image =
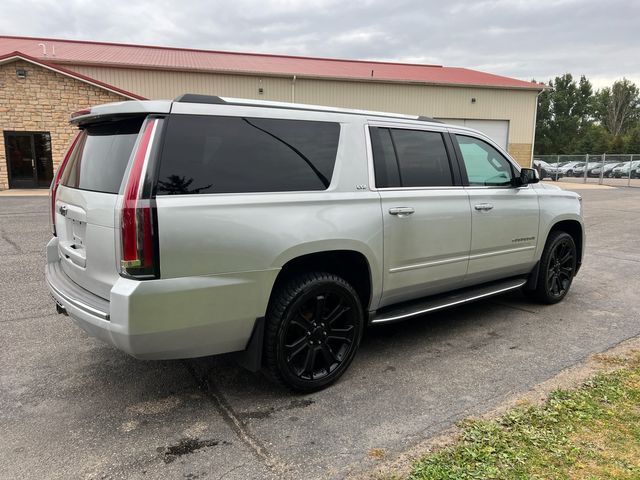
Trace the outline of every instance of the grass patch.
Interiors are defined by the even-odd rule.
[[[518,406],[496,420],[475,420],[463,422],[461,436],[458,442],[424,458],[414,464],[409,480],[522,479],[640,479],[640,354],[636,354],[615,372],[598,375],[576,390],[560,390],[553,393],[542,406]]]

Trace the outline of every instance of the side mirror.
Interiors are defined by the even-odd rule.
[[[520,176],[515,179],[516,186],[524,186],[529,184],[538,183],[540,180],[538,172],[536,169],[526,168],[522,168],[520,172]]]

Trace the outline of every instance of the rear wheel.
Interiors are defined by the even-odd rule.
[[[354,357],[362,335],[364,320],[362,308],[357,294],[350,284],[334,274],[316,272],[297,276],[276,291],[267,314],[265,338],[265,361],[270,377],[296,391],[309,392],[321,389],[336,381],[347,369]]]
[[[535,300],[547,304],[553,304],[562,300],[568,292],[575,274],[577,262],[577,250],[573,238],[565,232],[555,231],[550,234],[541,258],[536,289],[525,292]]]

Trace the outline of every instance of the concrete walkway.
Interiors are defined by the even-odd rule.
[[[615,189],[616,187],[591,183],[564,182],[560,181],[545,181],[544,183],[557,186],[563,189],[572,190],[600,190]]]
[[[49,192],[49,188],[43,189],[14,189],[0,190],[0,196],[16,197],[23,196],[48,196]]]

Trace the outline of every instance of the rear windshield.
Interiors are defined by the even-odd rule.
[[[169,120],[160,166],[157,188],[157,195],[325,190],[331,181],[338,147],[340,128],[339,123],[278,119],[182,115],[172,115]]]
[[[85,128],[69,160],[62,177],[61,182],[63,186],[85,190],[108,193],[118,193],[122,180],[138,134],[144,118],[138,118],[89,126]]]

